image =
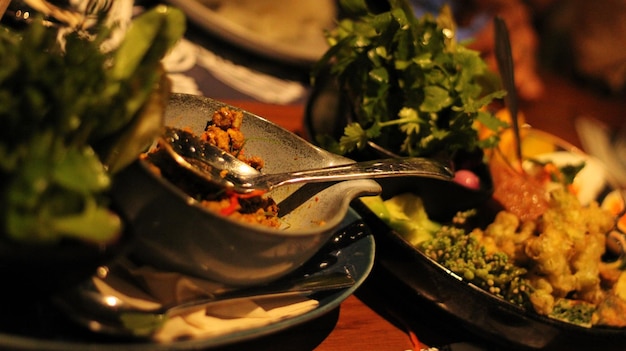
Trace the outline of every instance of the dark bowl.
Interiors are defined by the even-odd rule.
[[[562,351],[588,350],[621,351],[626,350],[626,329],[597,327],[587,328],[545,317],[505,301],[464,280],[417,250],[399,234],[391,229],[361,202],[357,200],[353,206],[372,230],[377,244],[376,260],[384,269],[385,273],[396,277],[414,293],[417,298],[424,299],[437,306],[443,314],[449,315],[458,320],[470,331],[506,350],[539,350]],[[424,318],[436,318],[435,314]]]

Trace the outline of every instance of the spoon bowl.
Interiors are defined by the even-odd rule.
[[[165,150],[165,157],[171,157],[177,164],[198,177],[205,180],[209,184],[225,188],[241,189],[244,193],[247,183],[246,178],[258,177],[261,173],[246,163],[240,160],[233,155],[203,140],[189,131],[182,129],[169,126],[166,126],[164,135],[158,140],[158,148]]]

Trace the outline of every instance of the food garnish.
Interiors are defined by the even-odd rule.
[[[161,131],[164,105],[170,89],[160,60],[185,31],[185,18],[180,10],[164,6],[157,6],[135,18],[118,47],[105,51],[102,47],[114,28],[96,24],[88,33],[44,24],[43,18],[35,18],[23,31],[0,26],[0,54],[4,63],[0,66],[0,116],[3,126],[0,132],[0,174],[2,190],[0,200],[2,239],[31,243],[56,243],[66,238],[99,244],[115,240],[123,231],[123,221],[112,209],[107,192],[115,174],[137,158]],[[60,40],[59,32],[67,33]]]
[[[470,152],[476,149],[492,147],[497,143],[497,132],[485,139],[479,139],[474,125],[477,121],[489,129],[497,131],[507,125],[484,108],[495,99],[505,96],[504,90],[487,89],[490,76],[486,64],[478,52],[468,49],[456,40],[454,22],[449,7],[444,7],[437,18],[427,15],[418,19],[405,0],[389,0],[390,9],[379,13],[372,11],[364,0],[342,0],[340,4],[348,16],[326,35],[331,47],[315,66],[312,81],[326,72],[337,80],[342,98],[349,102],[354,120],[345,127],[344,133],[338,141],[328,136],[317,136],[318,142],[331,151],[341,154],[364,148],[369,140],[395,153],[408,156],[442,156],[452,159],[457,151],[464,150]]]

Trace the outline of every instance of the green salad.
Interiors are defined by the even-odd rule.
[[[364,148],[369,140],[397,154],[408,156],[453,156],[457,151],[491,147],[497,143],[497,133],[485,140],[479,140],[474,123],[478,122],[492,130],[498,130],[506,125],[485,109],[494,99],[504,97],[504,91],[491,88],[495,76],[489,72],[479,53],[467,48],[456,40],[455,24],[449,8],[444,7],[438,17],[427,15],[417,19],[406,0],[389,0],[390,8],[380,12],[372,11],[365,0],[341,0],[340,4],[346,16],[327,36],[330,48],[315,66],[312,74],[313,84],[326,71],[338,82],[342,98],[348,100],[355,120],[348,124],[339,140],[335,140],[328,136],[316,136],[322,146],[336,153],[343,154]]]
[[[120,46],[104,53],[100,46],[111,36],[113,28],[98,24],[90,33],[74,31],[59,38],[59,27],[45,25],[41,19],[34,19],[28,27],[22,30],[0,27],[0,118],[2,122],[0,142],[0,239],[26,243],[56,243],[67,237],[93,243],[105,243],[116,239],[122,231],[122,219],[112,210],[108,193],[114,174],[133,161],[152,141],[162,126],[162,112],[169,88],[160,60],[185,31],[185,17],[179,10],[164,6],[157,6],[133,19]]]

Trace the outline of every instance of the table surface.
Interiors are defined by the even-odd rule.
[[[258,350],[270,350],[279,345],[281,350],[314,350],[318,351],[335,350],[419,350],[414,341],[419,340],[422,345],[434,346],[463,341],[468,341],[481,344],[485,349],[494,350],[496,346],[491,346],[464,330],[455,321],[433,307],[412,299],[411,293],[397,295],[398,282],[376,266],[373,272],[362,287],[352,296],[342,303],[339,309],[319,319],[287,331],[242,345],[236,345],[223,350],[240,350],[251,344]],[[608,97],[557,75],[547,74],[543,76],[548,89],[546,96],[535,101],[522,103],[520,110],[527,122],[532,126],[553,133],[580,147],[574,124],[575,118],[582,116],[595,117],[616,128],[620,126],[626,117],[626,101],[616,97]],[[304,110],[303,104],[275,105],[246,100],[225,100],[229,103],[267,118],[303,136],[302,121]]]

